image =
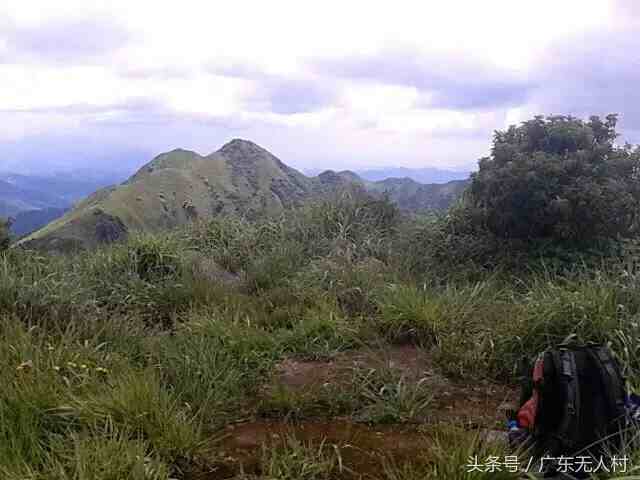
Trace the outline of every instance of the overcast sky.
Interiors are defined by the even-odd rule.
[[[93,168],[130,168],[160,152],[182,146],[206,154],[235,137],[254,140],[296,168],[353,168],[389,165],[473,169],[479,157],[487,154],[493,131],[540,114],[570,114],[581,116],[619,112],[622,140],[640,143],[640,0],[525,0],[317,1],[182,1],[174,2],[131,0],[0,0],[0,170],[57,168],[70,165]]]

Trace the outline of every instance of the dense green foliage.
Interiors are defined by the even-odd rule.
[[[540,117],[495,133],[491,157],[480,159],[479,170],[473,177],[467,200],[480,221],[494,234],[502,238],[533,239],[545,238],[584,243],[601,238],[629,237],[637,227],[640,204],[640,152],[629,147],[615,147],[616,131],[616,116],[610,114],[604,121],[594,116],[587,122],[566,116]]]

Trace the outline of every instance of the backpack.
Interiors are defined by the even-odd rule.
[[[599,456],[617,451],[621,447],[623,433],[626,427],[626,396],[625,382],[619,365],[606,346],[591,344],[584,346],[573,346],[563,345],[546,351],[539,355],[524,388],[518,417],[532,433],[534,455],[540,456],[545,455],[555,458],[562,456],[583,455]]]

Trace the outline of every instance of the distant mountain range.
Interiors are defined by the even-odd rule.
[[[126,237],[129,231],[156,231],[182,225],[195,218],[210,218],[218,215],[239,214],[249,218],[254,218],[300,205],[309,200],[323,198],[341,191],[367,191],[376,195],[386,193],[402,210],[412,211],[445,209],[460,195],[467,182],[463,180],[452,181],[444,184],[425,185],[408,178],[390,179],[370,181],[350,171],[336,172],[328,171],[309,177],[290,167],[261,147],[249,141],[236,139],[210,155],[204,156],[192,151],[178,149],[159,155],[120,185],[99,189],[64,215],[23,239],[20,243],[36,248],[51,250],[66,250],[92,247]]]
[[[381,181],[386,179],[395,178],[399,179],[408,178],[419,183],[427,184],[440,183],[440,184],[458,180],[464,180],[468,179],[471,173],[470,171],[460,171],[434,168],[434,167],[415,168],[399,167],[379,167],[381,168],[357,169],[354,171],[361,179],[374,182]],[[310,169],[304,172],[309,175],[317,175],[322,170]]]
[[[108,173],[100,173],[88,170],[75,170],[66,172],[53,173],[48,175],[32,175],[8,172],[0,173],[0,217],[11,217],[15,219],[12,226],[12,233],[16,236],[21,236],[43,226],[50,221],[62,215],[78,201],[86,197],[95,191],[106,186],[123,181],[127,176]]]
[[[45,209],[30,210],[21,212],[14,216],[10,228],[11,232],[15,237],[20,238],[37,230],[65,214],[70,208],[43,208]]]
[[[371,181],[379,181],[391,178],[408,178],[419,183],[428,184],[436,183],[439,184],[460,180],[467,180],[472,172],[468,171],[461,171],[447,170],[429,167],[421,168],[387,167],[388,168],[357,170],[355,171],[361,178]]]

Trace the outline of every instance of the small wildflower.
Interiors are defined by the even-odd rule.
[[[16,369],[16,370],[21,371],[27,371],[33,368],[33,363],[31,359],[20,364]]]
[[[82,369],[86,369],[88,368],[86,364],[82,364],[81,367]]]
[[[53,370],[57,372],[60,371],[60,367],[58,366],[53,366]]]
[[[96,370],[96,372],[103,374],[107,374],[109,370],[103,367],[97,367]]]
[[[67,366],[71,367],[72,368],[76,368],[77,366],[77,364],[73,362],[67,362]]]

